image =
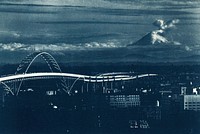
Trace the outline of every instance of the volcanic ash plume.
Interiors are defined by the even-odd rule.
[[[127,46],[140,45],[145,45],[160,44],[160,43],[165,44],[171,43],[174,44],[174,41],[172,41],[168,40],[165,36],[167,32],[174,28],[175,28],[175,24],[179,23],[179,20],[178,19],[174,19],[166,22],[163,20],[159,19],[154,22],[153,23],[154,27],[155,26],[159,28],[156,30],[154,30],[150,32],[141,38],[141,39],[134,43]]]

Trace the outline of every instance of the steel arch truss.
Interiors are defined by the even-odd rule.
[[[40,57],[43,59],[48,66],[51,72],[55,72],[60,73],[62,72],[60,67],[57,62],[54,58],[53,56],[46,52],[37,52],[33,53],[29,55],[21,61],[21,62],[18,67],[16,73],[15,71],[15,75],[20,74],[24,74],[28,73],[29,69],[36,59]],[[14,91],[12,92],[16,95],[18,95],[20,89],[23,82],[23,78],[17,86],[16,87],[16,83],[14,86],[13,89]],[[63,77],[64,78],[60,78],[61,82],[61,84],[60,84],[63,91],[68,92],[67,89],[69,87],[67,87],[65,78]]]
[[[13,91],[11,89],[6,83],[2,82],[0,82],[0,84],[3,88],[4,89],[3,92],[6,92],[4,91],[11,93],[13,95],[14,95]]]
[[[36,52],[34,53],[33,53],[29,55],[21,61],[21,62],[18,67],[16,72],[14,73],[17,74],[21,74],[25,73],[25,75],[28,71],[30,67],[33,63],[38,57],[42,57],[42,59],[46,62],[48,66],[52,73],[53,72],[62,72],[57,62],[56,61],[49,53],[45,52]]]

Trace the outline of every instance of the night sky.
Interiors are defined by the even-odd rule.
[[[73,62],[148,62],[152,63],[169,62],[179,62],[183,63],[192,62],[200,63],[200,1],[196,0],[142,0],[144,1],[136,0],[33,0],[1,0],[0,5],[0,63],[19,63],[26,55],[36,51],[46,51],[52,54],[58,62],[62,62],[66,63]],[[144,40],[142,44],[133,44],[149,33],[155,30],[158,30],[158,27],[154,26],[153,22],[159,19],[165,21],[173,20],[175,19],[179,20],[177,24],[174,24],[173,28],[165,32],[164,37],[170,42],[153,44],[148,40]],[[126,45],[131,44],[131,47]]]

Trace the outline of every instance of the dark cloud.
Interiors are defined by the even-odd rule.
[[[64,8],[76,7],[81,8],[82,7],[86,7],[84,6],[80,6],[66,5],[53,5],[43,4],[45,5],[41,4],[30,4],[18,3],[20,2],[16,3],[15,2],[11,3],[3,2],[1,3],[0,1],[1,5],[8,6],[16,6],[31,7],[41,7],[45,8],[48,7],[46,8],[51,7],[63,7],[61,8],[65,7]]]
[[[75,25],[80,24],[109,24],[113,25],[116,24],[120,24],[125,25],[123,24],[128,25],[136,25],[134,24],[141,25],[145,25],[141,23],[137,23],[125,22],[118,22],[104,21],[48,21],[44,22],[46,21],[42,21],[40,22],[36,22],[34,23],[45,24],[54,24],[52,25],[61,24],[71,24]]]
[[[20,4],[21,8],[17,7],[17,5],[11,6],[5,5],[5,7],[1,6],[0,7],[0,12],[5,13],[15,13],[30,14],[54,14],[58,12],[56,11],[51,11],[47,9],[35,8],[31,7],[33,8],[24,7],[23,8]]]
[[[93,9],[93,13],[94,12],[102,14],[116,15],[123,16],[135,16],[148,15],[146,16],[151,15],[183,15],[192,14],[191,12],[183,11],[178,11],[168,10],[152,9],[144,9],[146,8],[142,9],[108,9],[103,8],[101,9]]]

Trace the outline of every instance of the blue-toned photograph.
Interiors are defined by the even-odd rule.
[[[0,134],[7,134],[200,134],[200,125],[200,0],[195,0],[0,0]]]

